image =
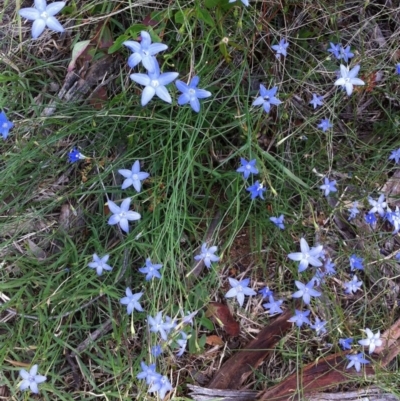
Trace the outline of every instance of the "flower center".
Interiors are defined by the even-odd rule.
[[[264,99],[265,101],[269,101],[270,99],[270,97],[269,96],[265,96]]]
[[[148,50],[142,50],[143,55],[145,56],[149,56],[150,55]]]
[[[210,253],[208,251],[205,255],[205,258],[209,258],[210,257]]]
[[[350,83],[350,78],[346,77],[348,78],[345,78],[345,83],[347,83],[345,84]]]
[[[242,292],[243,290],[242,286],[240,285],[235,288],[237,288],[237,292]]]
[[[2,126],[2,128],[7,129],[8,128],[8,124],[7,123],[3,123]]]
[[[257,188],[257,191],[259,191],[263,188],[263,184],[259,184]]]
[[[151,84],[152,87],[156,88],[160,85],[158,81],[159,80],[151,80],[150,84]]]
[[[194,96],[195,94],[195,90],[193,89],[189,89],[188,93],[189,93],[190,96]]]
[[[40,14],[40,16],[41,18],[46,19],[49,17],[48,13],[44,11]]]
[[[138,175],[137,174],[133,174],[132,177],[132,178],[134,181],[138,180]]]
[[[126,214],[125,212],[122,212],[119,214],[120,218],[125,218]]]
[[[248,163],[246,166],[247,171],[248,170],[252,169],[251,168],[251,167]]]

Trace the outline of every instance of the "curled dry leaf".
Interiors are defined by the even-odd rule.
[[[228,335],[235,336],[239,335],[240,327],[239,323],[235,321],[227,305],[221,303],[215,302],[211,302],[208,307],[206,314],[206,316],[212,318],[219,326],[223,328]]]
[[[219,336],[215,335],[209,335],[211,336],[207,336],[206,340],[206,344],[213,346],[217,345],[219,346],[224,345],[224,342]]]

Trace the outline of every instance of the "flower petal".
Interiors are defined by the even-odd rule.
[[[149,86],[146,86],[143,91],[142,94],[141,101],[141,105],[144,106],[153,98],[156,92],[156,91],[153,87]]]
[[[54,16],[63,9],[66,3],[64,2],[55,2],[53,3],[52,3],[46,7],[46,13],[51,16]]]
[[[162,85],[166,85],[170,83],[176,79],[178,77],[179,73],[173,72],[167,72],[169,73],[165,73],[161,74],[158,80],[161,86]]]
[[[126,218],[122,218],[124,219],[121,219],[119,223],[121,230],[122,230],[127,233],[129,233],[129,227],[128,220]]]
[[[135,73],[130,75],[130,79],[139,84],[144,86],[148,86],[149,85],[151,81],[150,77],[146,74],[139,73]]]
[[[40,18],[34,21],[32,27],[32,38],[35,39],[39,37],[42,33],[44,30],[46,26],[46,23],[44,19]]]
[[[136,66],[141,62],[142,58],[143,57],[139,54],[141,53],[134,53],[129,56],[128,61],[127,63],[130,68],[134,68]],[[132,80],[132,77],[131,78]]]
[[[19,10],[19,15],[23,18],[30,20],[34,20],[33,21],[40,18],[40,14],[38,10],[34,8],[24,8]]]
[[[154,43],[150,45],[148,50],[149,54],[153,56],[158,53],[167,49],[168,49],[168,46],[166,44],[158,43]]]
[[[127,41],[123,42],[123,46],[124,45],[133,52],[139,52],[141,51],[141,47],[139,43],[135,41]]]
[[[36,0],[34,1],[35,7],[38,11],[39,9],[39,12],[45,11],[46,9],[47,4],[46,0]]]
[[[55,17],[48,17],[46,20],[47,27],[57,32],[64,32],[64,28],[63,27]]]
[[[172,99],[168,91],[165,86],[158,86],[155,90],[155,92],[159,98],[168,103],[172,103]]]
[[[109,200],[107,204],[108,204],[108,207],[113,214],[119,214],[121,212],[121,208],[114,203],[113,201]]]
[[[211,92],[201,89],[196,89],[196,97],[200,99],[206,98],[211,96],[212,94]]]
[[[200,103],[197,97],[192,97],[190,100],[190,104],[193,110],[198,113],[200,110]]]

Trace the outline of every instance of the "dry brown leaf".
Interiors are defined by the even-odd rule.
[[[217,324],[223,328],[228,335],[235,336],[239,335],[240,331],[240,327],[239,323],[235,321],[227,305],[221,303],[215,302],[211,302],[208,307],[206,314],[206,316],[212,318]]]
[[[213,346],[218,345],[224,345],[224,342],[219,336],[215,335],[209,335],[211,336],[207,336],[206,340],[206,344]]]

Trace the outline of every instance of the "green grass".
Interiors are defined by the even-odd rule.
[[[327,352],[326,343],[336,344],[339,337],[363,337],[360,328],[385,331],[399,316],[391,283],[398,284],[398,264],[393,260],[381,261],[380,249],[394,253],[399,245],[384,223],[369,231],[360,217],[353,225],[356,235],[346,239],[334,221],[355,199],[368,210],[367,196],[376,198],[396,168],[388,159],[389,151],[399,147],[399,78],[393,74],[398,50],[398,10],[359,0],[352,3],[323,1],[281,2],[251,2],[248,8],[221,1],[221,6],[205,8],[202,0],[158,3],[85,1],[70,4],[61,19],[68,32],[62,37],[47,30],[37,41],[30,41],[30,23],[21,22],[10,3],[0,15],[9,35],[0,35],[0,106],[15,125],[7,140],[1,142],[0,213],[1,253],[0,284],[0,383],[9,399],[28,399],[28,394],[18,391],[18,370],[39,364],[39,373],[47,376],[47,382],[40,386],[42,400],[102,399],[107,400],[155,399],[136,378],[142,360],[150,363],[149,350],[160,338],[147,330],[146,316],[162,313],[180,318],[179,310],[199,312],[190,333],[189,350],[182,358],[175,358],[176,343],[170,342],[157,362],[157,371],[170,377],[176,397],[187,397],[186,383],[193,383],[196,371],[211,376],[215,371],[215,354],[206,354],[205,336],[217,334],[230,343],[218,326],[211,330],[205,315],[209,301],[224,300],[228,276],[250,277],[256,291],[267,284],[292,308],[290,294],[294,292],[294,280],[307,281],[314,275],[310,268],[299,276],[296,265],[287,259],[287,254],[298,250],[301,236],[311,244],[321,242],[335,261],[338,274],[323,285],[324,301],[312,303],[312,315],[327,319],[328,334],[320,339],[311,329],[293,330],[274,352],[275,367],[268,364],[257,370],[249,382],[256,391],[266,388]],[[58,101],[55,114],[44,118],[41,113],[58,94],[53,88],[62,87],[71,55],[71,41],[91,39],[105,22],[115,40],[124,34],[135,40],[143,19],[151,13],[157,24],[151,31],[170,47],[158,58],[163,71],[178,71],[183,82],[195,74],[201,77],[200,86],[212,92],[214,97],[202,102],[200,113],[154,98],[144,109],[139,105],[142,87],[130,81],[126,48],[116,49],[107,87],[108,99],[98,110],[87,101],[73,102]],[[363,79],[376,71],[383,74],[376,86],[354,92],[350,98],[332,86],[339,63],[327,56],[328,43],[340,41],[356,51],[352,65],[360,62]],[[255,332],[270,322],[259,297],[248,298],[243,309],[233,300],[227,301],[242,326],[241,340],[244,345]],[[108,226],[107,197],[117,202],[129,196],[143,219],[130,224],[130,234],[122,235],[115,226]],[[242,177],[235,172],[240,158],[256,158],[260,173],[257,178],[269,187],[266,200],[251,201]],[[195,265],[193,259],[207,236],[209,245],[217,244],[221,261],[191,283],[186,277]],[[366,286],[354,297],[345,297],[340,283],[349,279],[348,258],[353,252],[365,258],[368,269],[360,275]],[[141,160],[142,170],[151,173],[141,193],[120,190],[122,179],[117,169],[130,168],[135,160]],[[261,84],[279,87],[278,96],[284,103],[267,114],[251,105]],[[144,292],[141,302],[146,312],[128,316],[119,301],[127,287]],[[111,317],[112,328],[79,353],[75,373],[65,358]],[[375,379],[384,389],[397,394],[400,381],[397,359]],[[146,282],[138,271],[148,257],[162,265],[163,279]],[[318,189],[325,175],[338,181],[338,205],[328,203]],[[94,254],[109,254],[113,270],[99,277],[87,266]],[[277,61],[271,47],[283,37],[289,41],[288,57]],[[67,153],[76,145],[88,159],[72,166],[67,162]],[[324,107],[313,110],[309,103],[313,92],[326,95]],[[284,213],[287,230],[280,232],[268,218]],[[335,127],[324,133],[316,127],[322,118],[329,118]],[[380,47],[370,37],[379,26],[384,43]],[[221,216],[215,230],[207,232],[217,212]],[[178,96],[174,85],[168,86],[174,100]],[[224,37],[230,38],[227,45],[220,45]],[[76,389],[76,376],[82,381]]]

